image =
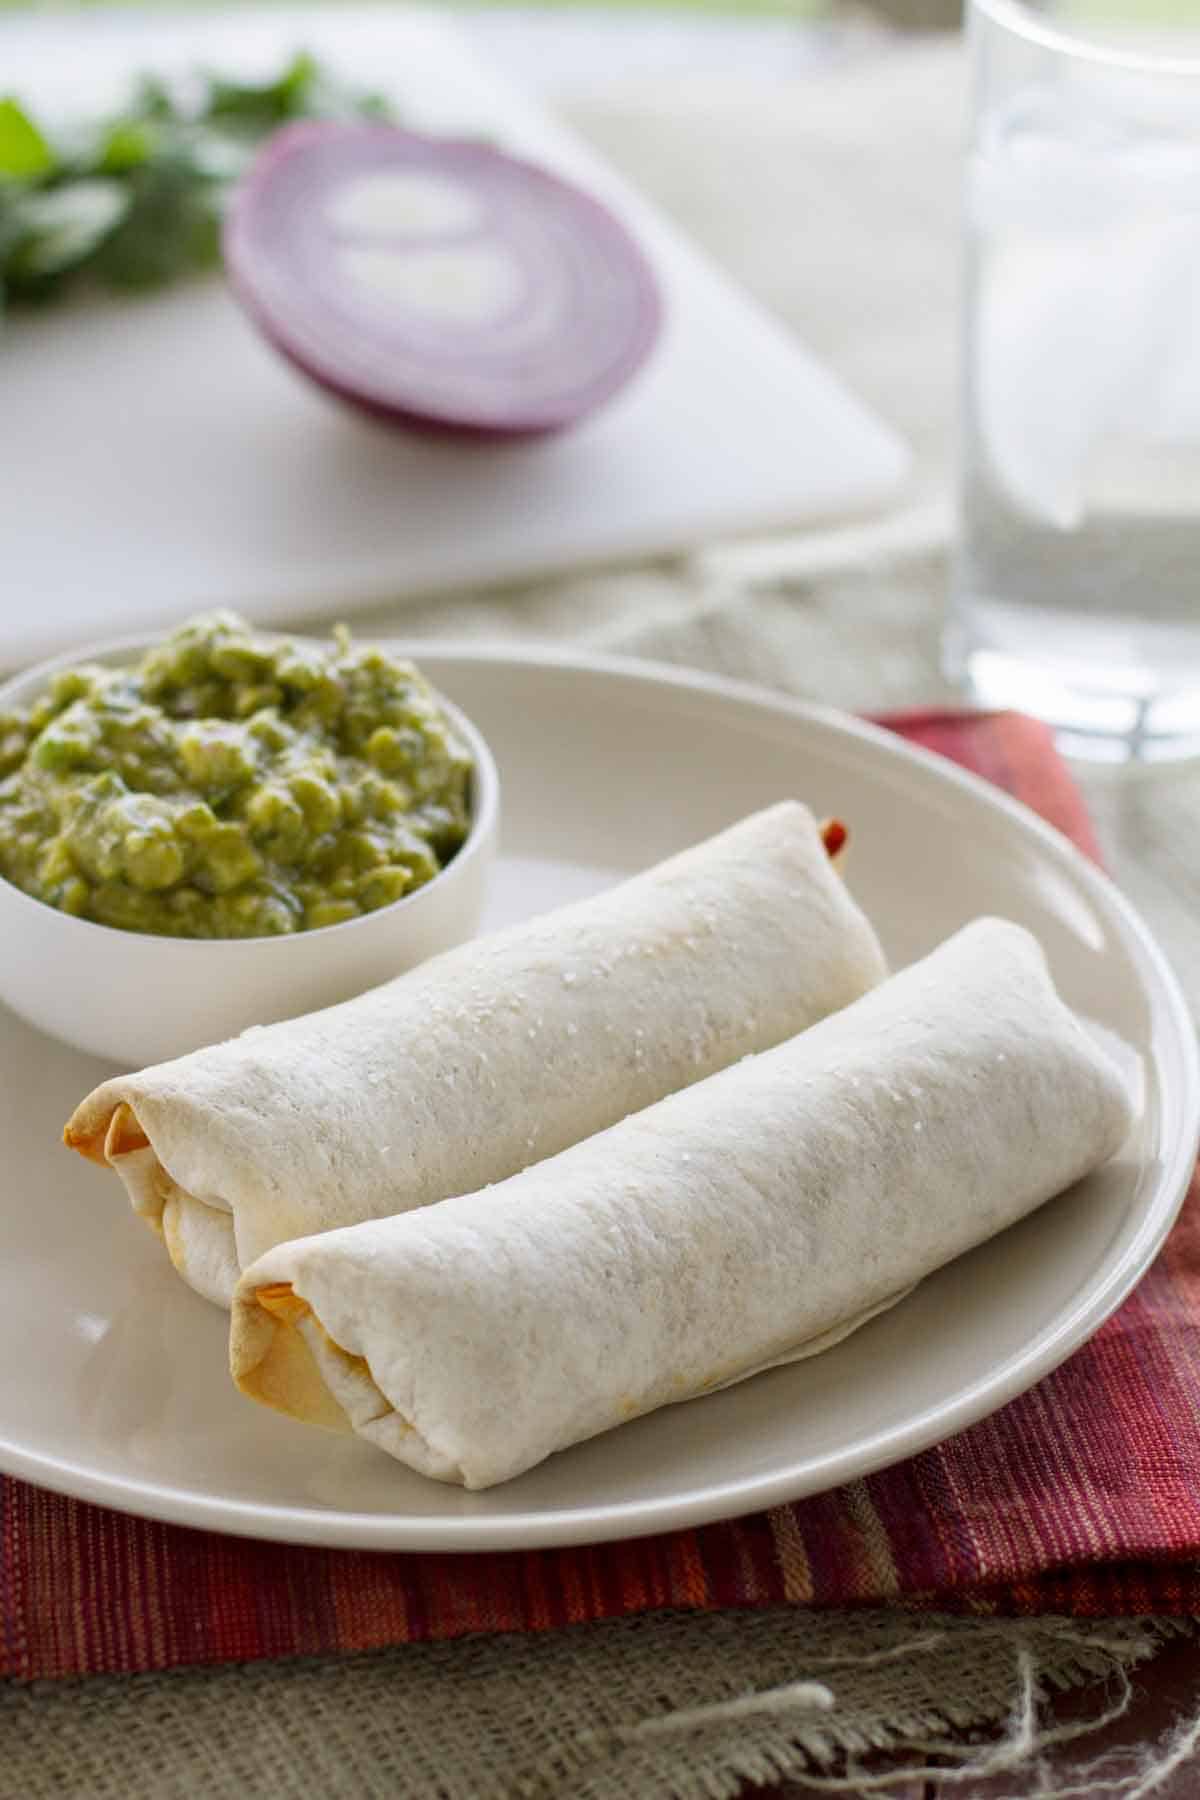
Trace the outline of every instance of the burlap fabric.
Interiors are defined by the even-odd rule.
[[[999,1623],[881,1613],[805,1614],[789,1609],[758,1614],[656,1615],[542,1635],[476,1639],[334,1659],[275,1663],[165,1677],[104,1678],[11,1691],[0,1706],[4,1754],[0,1791],[27,1800],[192,1800],[196,1796],[305,1800],[333,1794],[385,1800],[629,1800],[633,1795],[718,1800],[754,1785],[789,1779],[801,1790],[857,1793],[902,1750],[915,1764],[958,1759],[971,1728],[1001,1726],[973,1752],[973,1763],[996,1774],[1020,1768],[1039,1739],[1035,1704],[1047,1690],[1085,1682],[1096,1686],[1095,1702],[1077,1729],[1080,1736],[1128,1703],[1128,1672],[1156,1650],[1164,1628],[1138,1621]]]

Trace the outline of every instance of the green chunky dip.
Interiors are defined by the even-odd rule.
[[[26,709],[0,713],[0,875],[36,899],[76,916],[120,929],[192,938],[237,938],[284,934],[338,924],[387,905],[431,880],[459,849],[469,831],[470,756],[429,685],[411,663],[353,643],[341,629],[333,647],[267,640],[229,612],[194,618],[129,666],[84,665],[55,674],[46,693]]]

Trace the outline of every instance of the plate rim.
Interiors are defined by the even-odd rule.
[[[359,1550],[464,1553],[550,1548],[615,1541],[703,1525],[824,1492],[918,1454],[988,1416],[1048,1375],[1090,1338],[1140,1281],[1164,1242],[1188,1192],[1200,1147],[1200,1048],[1190,1010],[1174,972],[1145,920],[1099,865],[1023,802],[958,764],[867,719],[735,678],[650,659],[545,643],[412,637],[380,632],[374,639],[425,664],[434,660],[611,677],[736,704],[872,748],[970,796],[983,810],[1002,816],[1083,885],[1100,910],[1120,923],[1144,990],[1161,1007],[1178,1063],[1177,1101],[1184,1120],[1146,1200],[1134,1235],[1118,1259],[1059,1322],[1047,1325],[1016,1355],[945,1403],[821,1458],[798,1482],[795,1469],[723,1482],[686,1497],[643,1499],[548,1515],[543,1511],[424,1518],[232,1500],[153,1482],[96,1473],[82,1464],[33,1452],[0,1435],[0,1472],[78,1499],[158,1521],[272,1542]],[[114,649],[127,638],[85,647]]]

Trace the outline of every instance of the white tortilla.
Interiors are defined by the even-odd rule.
[[[481,1489],[519,1474],[552,1453],[633,1417],[828,1346],[936,1268],[1035,1208],[1117,1151],[1132,1116],[1122,1080],[1054,990],[1038,943],[1016,924],[983,919],[840,1014],[796,1038],[673,1096],[493,1188],[404,1215],[276,1247],[244,1273],[234,1305],[231,1368],[242,1391],[303,1419],[350,1428],[423,1474]]]
[[[498,1181],[756,1050],[776,1044],[858,997],[887,973],[876,936],[833,868],[811,813],[787,801],[593,899],[460,947],[357,999],[103,1084],[76,1109],[66,1141],[119,1172],[135,1210],[160,1232],[178,1272],[205,1297],[228,1306],[240,1269],[278,1242],[413,1208]]]

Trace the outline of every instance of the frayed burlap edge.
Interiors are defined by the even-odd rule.
[[[777,1609],[752,1613],[663,1613],[543,1634],[484,1637],[342,1657],[9,1688],[0,1698],[0,1785],[23,1800],[161,1800],[401,1796],[411,1800],[622,1800],[642,1795],[679,1800],[729,1800],[746,1786],[790,1780],[801,1791],[860,1795],[910,1792],[923,1774],[950,1785],[1013,1773],[1020,1800],[1088,1792],[1137,1795],[1153,1791],[1145,1782],[1195,1747],[1200,1731],[1189,1721],[1161,1751],[1121,1770],[1094,1768],[1090,1786],[1056,1785],[1039,1773],[1039,1755],[1068,1738],[1086,1739],[1131,1704],[1131,1672],[1190,1620],[982,1620],[880,1612],[814,1613]],[[1086,1718],[1066,1726],[1047,1722],[1045,1702],[1054,1692],[1086,1685],[1096,1692]]]

